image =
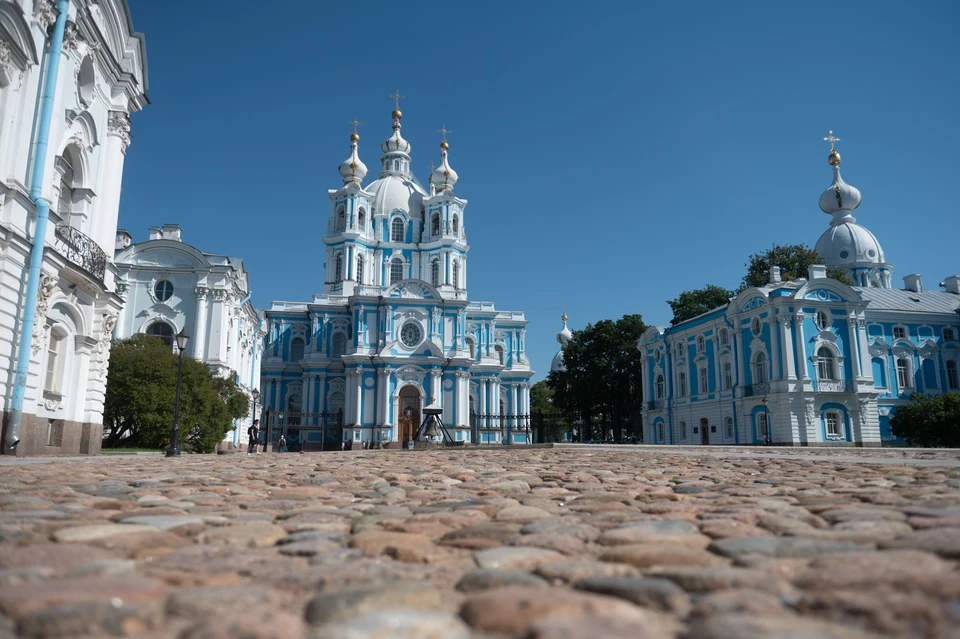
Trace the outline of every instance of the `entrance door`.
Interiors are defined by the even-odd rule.
[[[406,442],[413,439],[420,422],[420,405],[421,403],[419,391],[413,386],[406,386],[401,390],[398,405],[399,410],[398,429],[398,438],[401,444],[405,446]]]
[[[704,418],[700,420],[701,440],[702,445],[709,445],[709,434],[708,427],[709,429],[708,419]]]

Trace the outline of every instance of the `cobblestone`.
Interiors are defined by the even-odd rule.
[[[540,449],[507,448],[179,457],[133,456],[0,462],[0,637],[72,637],[133,636],[148,639],[215,639],[221,637],[543,639],[647,636],[680,639],[742,637],[960,637],[960,452],[827,449],[715,449],[587,446]]]

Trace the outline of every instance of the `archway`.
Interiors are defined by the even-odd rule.
[[[416,387],[408,385],[401,390],[399,397],[398,407],[399,411],[398,428],[398,440],[404,447],[408,441],[412,440],[419,426],[420,420],[420,412],[421,400],[419,391]]]

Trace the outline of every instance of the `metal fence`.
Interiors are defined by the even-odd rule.
[[[276,448],[281,436],[286,440],[287,450],[292,452],[306,451],[341,450],[343,415],[342,410],[334,413],[327,412],[319,413],[272,411],[268,409],[263,413],[261,429],[261,443],[267,443]]]

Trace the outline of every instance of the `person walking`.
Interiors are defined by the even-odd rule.
[[[248,456],[255,453],[260,454],[257,450],[257,445],[259,438],[259,426],[260,420],[256,418],[248,429]]]
[[[279,452],[287,452],[287,442],[284,435],[282,433],[279,438],[277,443]]]

